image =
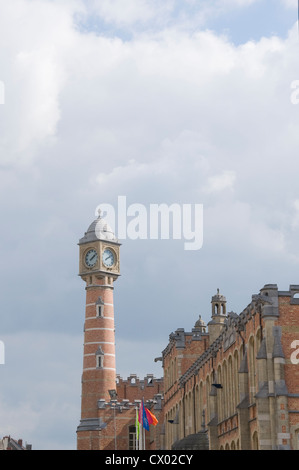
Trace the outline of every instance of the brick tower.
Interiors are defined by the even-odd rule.
[[[99,212],[98,217],[90,226],[84,236],[79,242],[79,274],[86,285],[86,302],[84,332],[83,370],[82,379],[81,412],[81,420],[77,430],[77,450],[100,449],[100,435],[103,424],[100,415],[99,400],[109,400],[109,390],[116,389],[115,340],[114,313],[113,300],[113,284],[120,274],[119,263],[119,250],[120,244],[110,228]]]

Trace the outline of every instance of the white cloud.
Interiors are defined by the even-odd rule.
[[[123,374],[142,370],[147,356],[146,373],[150,373],[153,356],[159,355],[160,340],[165,346],[170,331],[177,327],[192,327],[199,312],[208,315],[210,304],[206,294],[219,285],[231,293],[233,302],[244,307],[244,282],[253,294],[258,282],[297,282],[298,264],[298,107],[290,103],[291,83],[298,78],[298,39],[295,27],[286,39],[271,37],[237,47],[225,37],[209,31],[186,29],[192,8],[175,12],[175,3],[154,2],[129,2],[126,10],[117,2],[96,2],[102,17],[121,25],[158,21],[156,27],[136,30],[132,40],[117,38],[100,27],[100,34],[80,33],[73,23],[74,13],[85,13],[83,2],[1,1],[0,28],[0,78],[5,83],[6,101],[0,108],[1,251],[4,318],[0,327],[16,334],[1,336],[7,344],[6,359],[11,360],[10,344],[14,355],[13,366],[8,363],[3,368],[1,419],[3,434],[16,432],[35,447],[72,445],[78,418],[80,389],[81,359],[81,340],[64,335],[60,330],[81,332],[84,312],[84,286],[77,278],[77,242],[91,221],[97,204],[113,202],[118,195],[126,194],[129,202],[203,203],[204,207],[204,247],[197,253],[187,253],[172,243],[126,244],[122,247],[122,276],[115,291],[119,349],[125,351],[120,364]],[[150,316],[151,320],[142,333],[145,341],[157,334],[153,352],[148,347],[140,363],[136,363],[141,344],[134,329]],[[22,278],[15,298],[16,267]],[[42,331],[38,335],[22,333],[38,326]],[[243,7],[249,3],[230,1],[229,5]],[[65,435],[56,437],[58,421]],[[189,266],[181,277],[182,266]],[[137,300],[132,304],[132,291]]]
[[[281,0],[282,4],[286,6],[287,8],[291,8],[298,9],[298,0]]]
[[[38,425],[40,419],[40,415],[38,411],[34,410],[30,402],[25,403],[23,402],[15,407],[11,407],[11,404],[7,405],[5,393],[1,397],[0,413],[0,417],[2,424],[0,432],[1,433],[1,437],[10,435],[13,438],[17,440],[20,439],[25,439],[29,445],[31,443],[27,441],[26,436],[33,436]]]
[[[299,227],[299,199],[296,199],[293,203],[294,212],[292,224],[292,227],[296,228]]]
[[[207,20],[230,10],[246,8],[261,0],[213,0],[203,0],[199,2],[195,0],[165,0],[162,2],[158,0],[127,0],[125,4],[122,0],[103,0],[100,2],[93,0],[88,3],[88,9],[89,17],[96,14],[104,22],[115,25],[117,27],[124,27],[136,33],[136,31],[132,30],[132,26],[136,27],[142,25],[157,31],[161,28],[175,27],[186,28],[203,26]]]
[[[106,21],[122,25],[122,24],[126,25],[138,22],[144,23],[152,19],[157,16],[157,14],[169,9],[169,7],[173,2],[166,1],[161,3],[162,2],[143,0],[127,0],[125,4],[122,0],[103,0],[100,2],[94,1],[88,6],[92,8],[93,13],[96,12]]]
[[[222,191],[226,189],[233,189],[234,184],[236,176],[236,172],[227,170],[222,173],[222,174],[208,177],[207,186],[202,190],[205,192],[210,193]]]
[[[15,439],[22,439],[33,446],[33,450],[44,449],[50,450],[67,448],[71,449],[76,447],[76,428],[80,420],[80,412],[79,408],[81,388],[80,380],[81,368],[81,348],[83,336],[72,336],[62,332],[57,334],[33,330],[29,332],[20,332],[0,337],[5,345],[5,364],[1,366],[0,436],[9,435]],[[63,366],[66,360],[68,367]]]
[[[0,141],[1,151],[1,164],[9,165],[15,162],[26,163],[30,162],[34,159],[39,148],[56,134],[58,124],[61,118],[59,97],[62,90],[66,83],[66,66],[67,50],[73,43],[76,35],[73,28],[72,17],[73,10],[64,3],[58,5],[54,2],[48,2],[17,0],[13,2],[5,2],[1,0],[0,5],[1,9],[0,26],[0,40],[3,47],[0,53],[2,79],[5,85],[5,104],[1,109],[0,119],[2,132]]]

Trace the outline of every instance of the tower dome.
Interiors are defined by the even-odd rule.
[[[201,315],[199,315],[199,319],[196,322],[194,326],[194,328],[201,331],[201,332],[205,332],[206,328],[206,323],[202,320]]]
[[[114,242],[118,243],[118,240],[114,233],[112,229],[105,219],[101,217],[101,211],[99,208],[98,212],[98,216],[90,225],[85,233],[84,237],[79,240],[79,244],[89,243],[90,242],[100,240],[105,240]]]
[[[220,294],[219,289],[218,287],[217,292],[212,298],[212,302],[226,302],[226,297],[224,295]]]

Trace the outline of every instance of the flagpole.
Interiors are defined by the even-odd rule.
[[[139,447],[142,451],[143,446],[142,439],[143,425],[143,421],[141,417],[140,423],[139,438]],[[140,402],[140,409],[139,407],[140,417],[141,415],[141,408],[142,404]]]
[[[145,429],[143,426],[143,450],[146,450],[146,446],[145,435]],[[144,396],[142,402],[143,409],[143,413],[145,412],[144,405]]]
[[[138,409],[136,405],[135,412],[135,450],[138,450],[138,423],[139,425],[138,418],[138,411],[137,411]]]

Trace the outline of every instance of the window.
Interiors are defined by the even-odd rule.
[[[136,450],[136,427],[134,426],[129,426],[129,450]]]
[[[103,366],[103,356],[99,355],[98,357],[97,355],[97,366],[98,368],[102,368]]]
[[[251,337],[249,341],[249,387],[250,403],[254,403],[254,398],[256,391],[256,370],[255,365],[256,367],[255,360],[255,355],[256,357],[255,348],[255,342],[253,337]]]
[[[130,379],[131,386],[132,385],[136,385],[136,376],[132,376],[131,374]]]
[[[96,302],[96,316],[99,317],[103,317],[104,315],[104,303],[101,297],[100,296]]]
[[[103,368],[104,357],[104,353],[101,347],[102,346],[99,346],[97,351],[96,352],[96,367],[99,368]]]
[[[259,450],[258,438],[258,434],[257,431],[255,431],[252,437],[252,450]]]
[[[97,312],[96,313],[97,317],[103,317],[103,305],[98,304],[96,307]]]

